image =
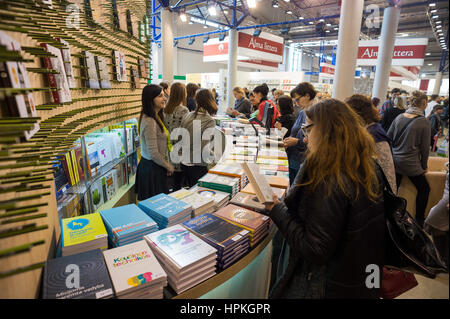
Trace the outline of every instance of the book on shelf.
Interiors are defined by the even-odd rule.
[[[107,89],[111,88],[111,84],[110,79],[109,70],[106,57],[100,56],[95,56],[96,62],[97,71],[99,80],[100,80],[100,87],[103,89]]]
[[[60,104],[70,102],[72,101],[69,84],[67,78],[65,71],[65,66],[63,60],[62,55],[60,50],[50,45],[45,43],[41,43],[41,45],[47,52],[51,53],[55,57],[43,57],[44,64],[47,69],[54,70],[58,72],[58,74],[47,73],[47,76],[49,81],[50,87],[58,89],[53,91],[52,92],[53,99],[55,104]]]
[[[68,179],[64,170],[64,167],[61,162],[58,163],[53,165],[53,167],[55,170],[53,175],[54,175],[55,184],[56,196],[57,201],[61,199],[66,191],[70,188],[70,183]]]
[[[112,285],[101,249],[95,249],[86,252],[58,258],[50,259],[45,262],[43,274],[43,299],[105,299],[114,297]],[[76,273],[79,280],[79,286],[73,286],[67,284],[71,281],[71,277]]]
[[[111,200],[114,196],[116,192],[116,178],[117,174],[115,169],[112,169],[112,170],[108,172],[103,176],[101,178],[102,187],[104,198],[104,199],[109,200]]]
[[[267,181],[264,176],[259,173],[259,169],[257,164],[251,163],[242,163],[242,166],[249,180],[252,184],[258,198],[262,204],[269,203],[273,203],[273,197],[274,193],[273,193],[272,189]]]
[[[82,150],[81,145],[77,145],[74,149],[75,157],[75,164],[78,172],[79,180],[81,181],[85,180],[85,173],[84,162],[84,158]]]
[[[114,247],[126,245],[138,241],[142,240],[143,236],[147,235],[153,232],[158,231],[158,227],[155,221],[151,218],[136,205],[134,204],[131,204],[100,211],[100,214],[104,222],[110,244]]]
[[[100,89],[100,84],[98,75],[97,70],[96,61],[96,57],[89,51],[82,51],[83,58],[82,59],[83,63],[81,64],[84,66],[84,70],[83,74],[85,78],[85,87],[93,89]]]
[[[94,142],[89,142],[86,147],[88,155],[88,164],[89,174],[92,178],[96,176],[100,173],[100,162],[98,154],[97,148]]]
[[[100,206],[107,201],[107,199],[104,195],[102,183],[102,179],[98,179],[93,183],[92,184],[90,188],[90,194],[92,199],[93,207],[93,211],[97,211]]]
[[[141,58],[138,58],[139,69],[139,77],[142,78],[146,78],[147,76],[146,68],[145,64],[145,60]]]
[[[34,99],[33,93],[29,92],[30,93],[12,95],[6,94],[2,96],[1,111],[2,118],[7,117],[38,117]],[[31,88],[31,84],[28,75],[24,62],[8,61],[2,62],[0,64],[0,87],[7,88],[13,88],[17,89],[22,88]],[[20,43],[12,38],[2,31],[0,31],[0,45],[6,48],[7,51],[16,51],[22,53]],[[31,130],[24,131],[25,140],[29,140],[40,128],[38,121],[32,125]]]
[[[125,56],[122,52],[118,51],[114,51],[114,56],[116,75],[116,80],[119,81],[127,81],[127,70],[125,60]]]
[[[62,234],[61,238],[62,242],[62,252],[63,256],[70,255],[98,248],[103,249],[107,249],[107,233],[101,217],[99,213],[93,213],[71,218],[61,219],[61,230]]]
[[[73,67],[70,50],[70,44],[62,38],[58,38],[58,42],[59,41],[64,45],[61,49],[62,56],[64,64],[66,76],[69,87],[70,88],[74,88],[76,87],[74,75]]]
[[[143,240],[137,242],[104,251],[103,253],[105,260],[114,288],[117,298],[135,298],[139,297],[148,298],[157,298],[162,299],[163,295],[163,289],[167,284],[167,275],[147,243]]]

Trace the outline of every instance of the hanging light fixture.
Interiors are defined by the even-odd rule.
[[[277,8],[279,7],[278,1],[273,1],[272,3],[272,7]]]

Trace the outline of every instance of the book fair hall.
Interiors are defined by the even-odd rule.
[[[0,0],[0,299],[147,299],[166,304],[184,302],[181,307],[161,306],[179,315],[199,315],[210,298],[224,301],[206,316],[228,313],[273,314],[291,299],[371,299],[383,303],[385,299],[449,299],[449,55],[449,0]]]

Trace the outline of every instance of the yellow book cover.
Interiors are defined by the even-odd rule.
[[[100,213],[93,213],[71,218],[61,219],[62,239],[62,247],[65,247],[82,243],[94,240],[103,237],[107,237],[107,233],[103,222]]]
[[[72,161],[72,166],[75,182],[76,184],[80,181],[78,173],[77,164],[75,163],[77,163],[75,155],[75,150],[72,149],[70,152]]]
[[[73,175],[72,162],[70,157],[70,153],[69,152],[65,154],[67,166],[69,173],[69,174],[71,181],[71,185],[76,185],[76,183],[75,179]]]

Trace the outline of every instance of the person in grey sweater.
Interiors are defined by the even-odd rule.
[[[387,134],[392,141],[393,152],[393,156],[397,180],[397,187],[400,187],[402,176],[408,176],[417,189],[416,204],[416,221],[423,227],[425,210],[427,205],[430,189],[429,185],[425,177],[430,148],[429,144],[431,131],[429,122],[424,116],[424,111],[427,105],[427,96],[418,90],[412,93],[411,107],[403,114],[399,115],[392,124]]]
[[[208,89],[199,89],[196,94],[195,98],[197,107],[194,112],[188,113],[183,119],[181,123],[181,127],[186,129],[189,133],[190,139],[189,162],[183,159],[181,165],[184,174],[188,185],[190,187],[194,186],[200,178],[208,172],[207,164],[202,156],[195,148],[194,142],[197,143],[194,139],[200,137],[201,153],[211,140],[204,140],[202,137],[205,130],[215,127],[215,121],[212,116],[216,114],[218,109],[217,105],[211,93]],[[194,121],[200,121],[200,132],[193,132],[196,127]]]
[[[164,116],[162,111],[166,103],[166,99],[162,87],[152,84],[145,86],[142,93],[142,108],[139,122],[141,145],[141,159],[138,165],[137,169],[135,185],[135,191],[138,195],[138,200],[144,200],[160,193],[168,193],[167,176],[173,174],[174,169],[168,160],[168,143],[170,136],[164,124]]]

